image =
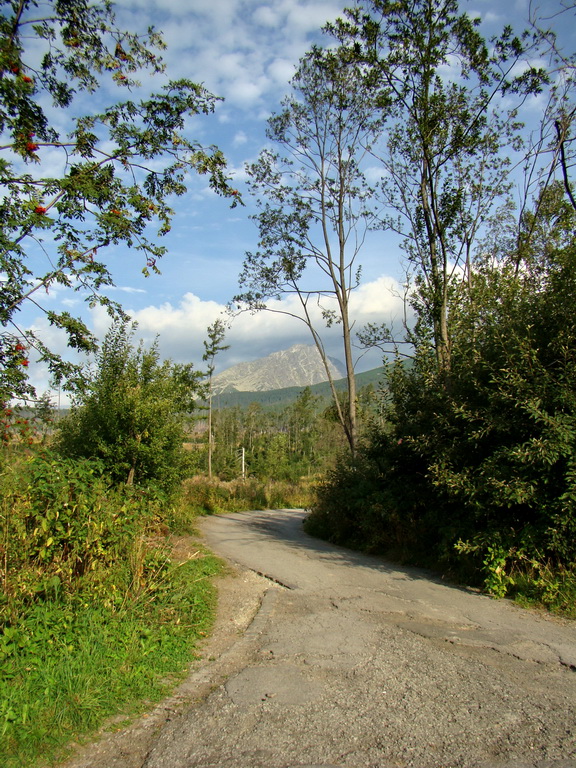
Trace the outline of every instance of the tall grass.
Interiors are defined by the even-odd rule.
[[[183,486],[183,503],[195,514],[212,514],[222,512],[239,512],[253,509],[257,510],[281,508],[306,508],[311,504],[313,479],[307,479],[297,483],[282,481],[263,481],[251,478],[245,480],[223,481],[200,476],[185,480]]]
[[[171,561],[166,520],[176,521],[177,506],[151,490],[113,490],[94,462],[63,462],[48,455],[20,457],[5,465],[0,481],[3,502],[0,508],[2,587],[0,598],[0,764],[5,768],[27,768],[56,757],[69,741],[98,728],[111,714],[132,713],[160,699],[186,672],[198,640],[208,632],[214,615],[213,575],[219,570],[219,561],[196,546],[196,557],[180,564]]]

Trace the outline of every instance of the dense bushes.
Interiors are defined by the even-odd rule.
[[[156,344],[146,350],[141,344],[135,349],[132,343],[132,330],[124,323],[118,323],[108,333],[98,356],[96,370],[86,383],[86,389],[79,403],[59,425],[57,447],[62,455],[73,458],[99,458],[113,482],[141,485],[153,484],[167,491],[177,488],[184,475],[187,457],[183,447],[185,416],[194,409],[194,397],[197,393],[199,376],[190,365],[177,365],[168,361],[160,362]]]
[[[375,429],[354,463],[346,462],[320,488],[307,529],[342,543],[394,553],[406,559],[459,572],[470,578],[475,571],[493,593],[502,595],[529,584],[533,596],[538,582],[542,599],[552,601],[550,584],[571,582],[576,555],[576,255],[573,231],[564,220],[561,236],[548,230],[546,240],[524,257],[521,270],[516,259],[479,263],[469,284],[457,292],[452,312],[451,363],[449,372],[439,370],[425,333],[418,340],[415,360],[409,368],[398,362],[389,371],[388,427]]]
[[[154,701],[166,693],[167,686],[187,669],[195,642],[208,631],[213,612],[213,590],[210,577],[218,570],[218,562],[196,546],[189,561],[173,562],[167,524],[175,526],[178,509],[151,486],[115,486],[99,461],[63,458],[44,450],[16,445],[4,449],[4,462],[0,480],[0,581],[0,763],[8,768],[22,768],[58,750],[70,739],[101,724],[104,719],[125,706],[129,712],[139,700]]]
[[[154,559],[153,550],[148,547],[140,565],[134,561],[134,550],[160,525],[163,518],[163,498],[150,489],[113,489],[99,461],[89,460],[70,460],[44,452],[17,459],[4,469],[2,480],[2,544],[3,586],[1,612],[5,618],[40,599],[57,597],[64,599],[80,593],[106,595],[106,600],[114,601],[132,590],[147,568],[146,557]]]

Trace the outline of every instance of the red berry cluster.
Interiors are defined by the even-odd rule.
[[[14,347],[14,350],[19,358],[19,364],[27,368],[29,364],[29,360],[25,357],[23,353],[26,352],[26,346],[21,343],[17,343]]]
[[[26,135],[22,133],[19,138],[23,143],[27,154],[32,156],[34,152],[39,149],[39,144],[34,141],[35,133],[31,132]]]

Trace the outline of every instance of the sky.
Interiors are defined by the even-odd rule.
[[[169,251],[159,264],[162,274],[144,278],[137,256],[122,249],[111,250],[107,257],[117,286],[109,292],[138,322],[137,338],[150,344],[157,336],[161,356],[179,362],[192,362],[201,369],[207,327],[224,313],[227,304],[239,290],[238,278],[246,252],[257,248],[257,227],[249,218],[255,209],[246,186],[245,164],[254,161],[266,144],[266,121],[288,91],[288,83],[298,61],[314,42],[322,42],[321,25],[342,13],[343,0],[122,0],[115,5],[119,25],[134,31],[152,25],[162,32],[168,47],[163,55],[170,78],[186,77],[202,84],[222,99],[213,115],[193,117],[189,133],[205,145],[218,145],[227,158],[232,182],[241,192],[247,205],[230,210],[228,202],[209,191],[203,178],[192,179],[188,194],[175,202],[176,214],[170,234],[162,241]],[[363,268],[363,285],[353,296],[351,310],[358,328],[368,322],[386,322],[399,329],[403,311],[401,297],[404,266],[398,240],[373,232],[358,260]],[[235,319],[225,337],[230,349],[219,354],[216,361],[217,372],[237,363],[259,358],[297,343],[313,343],[305,325],[279,314],[264,312],[255,315],[245,314]],[[461,4],[462,9],[482,19],[484,33],[489,37],[508,23],[524,26],[528,13],[527,1],[470,0]],[[102,308],[82,311],[98,337],[103,339],[109,320]],[[48,328],[41,314],[29,319],[53,345],[62,347],[62,337]],[[49,300],[74,312],[81,308],[67,292],[55,291]],[[365,354],[358,350],[358,371],[381,365],[380,352]],[[328,354],[342,360],[337,327],[327,338]],[[31,373],[40,392],[49,388],[45,370],[37,366]],[[542,5],[549,16],[561,7],[561,0],[546,0]]]

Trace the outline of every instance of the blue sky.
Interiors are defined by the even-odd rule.
[[[200,368],[206,330],[238,290],[238,278],[245,252],[256,248],[257,230],[249,215],[254,209],[246,190],[244,165],[254,160],[265,145],[266,120],[288,89],[288,82],[299,59],[314,41],[320,41],[319,27],[342,12],[342,0],[119,0],[115,7],[120,24],[132,30],[145,29],[150,23],[163,32],[168,48],[164,55],[170,78],[187,77],[203,84],[213,93],[224,98],[213,115],[193,118],[189,133],[206,145],[217,144],[227,156],[235,186],[244,194],[247,205],[230,211],[227,202],[206,189],[205,179],[193,179],[186,197],[175,202],[176,215],[170,235],[162,240],[169,250],[159,266],[163,274],[144,279],[136,256],[119,249],[108,254],[117,287],[109,294],[120,301],[139,323],[138,337],[151,342],[158,333],[161,355],[180,362],[192,361]],[[374,232],[359,260],[363,267],[363,285],[352,303],[358,326],[368,322],[393,321],[399,326],[402,310],[398,287],[404,273],[397,240]],[[231,348],[217,358],[217,370],[300,343],[312,343],[304,326],[279,315],[261,312],[258,316],[245,315],[234,322],[226,339]],[[485,36],[496,34],[506,22],[523,27],[528,15],[528,2],[503,3],[496,0],[471,0],[460,7],[482,18]],[[89,324],[102,338],[108,321],[104,312],[96,308],[89,313]],[[573,13],[563,22],[568,50],[575,51]],[[379,354],[372,353],[359,363],[360,371],[380,364]],[[35,368],[34,378],[41,392],[49,387],[44,371]],[[329,354],[341,359],[336,331],[328,345]],[[540,3],[546,16],[561,8],[561,2]],[[73,297],[57,291],[51,301],[71,303]],[[63,344],[59,336],[47,330],[56,346]],[[41,316],[29,318],[37,326],[45,325]],[[537,114],[537,101],[530,108]]]

